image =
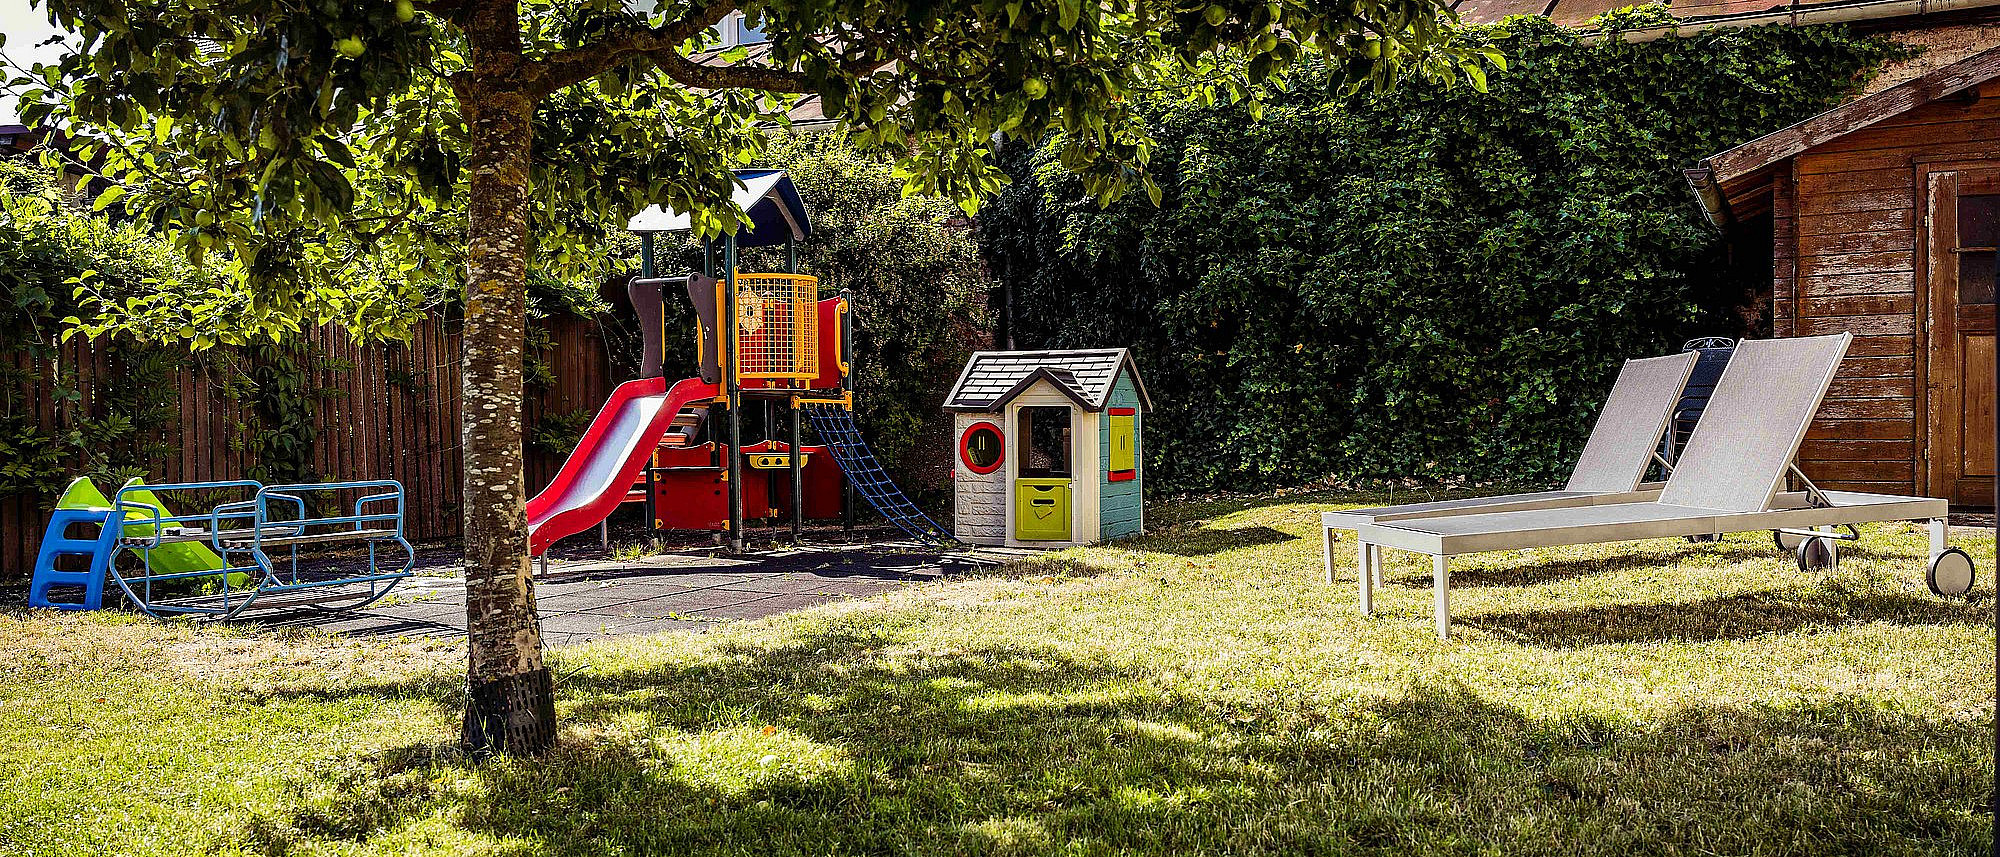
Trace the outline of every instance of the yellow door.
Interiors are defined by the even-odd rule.
[[[1015,481],[1015,538],[1022,541],[1067,541],[1071,539],[1071,484],[1069,479],[1023,478]]]

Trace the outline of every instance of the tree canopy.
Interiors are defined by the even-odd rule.
[[[86,142],[74,154],[113,182],[102,197],[169,234],[192,259],[224,251],[238,262],[255,300],[234,316],[171,298],[119,308],[159,329],[216,339],[234,328],[281,331],[307,317],[339,320],[364,332],[400,282],[463,263],[466,574],[469,647],[466,743],[475,749],[532,752],[551,745],[555,731],[552,679],[542,659],[530,576],[522,465],[522,344],[528,271],[600,263],[603,233],[649,202],[688,211],[702,236],[736,229],[728,167],[752,159],[795,97],[810,95],[861,145],[894,153],[904,190],[945,193],[968,206],[1002,185],[994,141],[1054,139],[1060,159],[1101,202],[1138,185],[1159,193],[1144,171],[1153,148],[1136,100],[1166,90],[1204,101],[1244,97],[1312,52],[1329,56],[1344,82],[1384,86],[1411,68],[1437,79],[1480,81],[1497,52],[1459,46],[1436,0],[1265,0],[957,0],[680,0],[632,6],[621,0],[286,0],[45,0],[53,21],[82,35],[82,49],[46,70],[23,112],[30,121],[57,122]],[[737,11],[769,37],[757,50],[719,45],[713,27]]]
[[[1203,102],[1243,97],[1315,46],[1340,53],[1352,81],[1382,83],[1413,66],[1433,75],[1483,77],[1477,54],[1445,49],[1443,23],[1428,0],[1381,0],[1338,6],[1309,3],[1195,4],[1012,0],[969,3],[666,3],[642,12],[631,3],[534,1],[520,3],[518,83],[537,98],[530,179],[532,267],[559,276],[586,276],[606,266],[607,234],[635,209],[654,202],[694,211],[704,235],[732,228],[724,216],[731,167],[754,159],[794,95],[809,94],[850,129],[855,144],[891,151],[910,192],[942,193],[973,204],[1002,184],[991,142],[1057,134],[1063,164],[1083,175],[1102,201],[1147,181],[1152,137],[1133,109],[1139,98],[1169,90]],[[302,321],[338,321],[364,335],[400,333],[398,310],[437,292],[464,264],[468,137],[454,83],[472,75],[466,26],[479,2],[243,3],[230,0],[47,0],[51,20],[80,34],[80,50],[33,75],[22,109],[26,121],[64,125],[76,137],[70,163],[110,179],[99,205],[122,205],[198,261],[220,250],[240,261],[248,295],[117,295],[117,312],[93,323],[206,344],[289,330]],[[713,24],[738,10],[771,38],[755,50],[719,47]]]

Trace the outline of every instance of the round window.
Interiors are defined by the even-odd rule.
[[[960,446],[961,460],[971,472],[982,475],[993,473],[1000,467],[1004,456],[1004,446],[998,427],[989,422],[980,422],[968,427],[961,438]]]

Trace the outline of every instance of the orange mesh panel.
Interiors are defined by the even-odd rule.
[[[738,338],[736,363],[739,379],[812,379],[819,374],[817,279],[811,276],[780,274],[740,274],[736,277]]]

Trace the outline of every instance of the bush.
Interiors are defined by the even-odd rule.
[[[178,416],[177,400],[167,382],[185,355],[139,345],[126,338],[113,338],[105,350],[109,369],[88,396],[79,387],[77,367],[66,365],[61,343],[64,319],[80,311],[73,294],[79,281],[135,290],[163,287],[196,288],[206,285],[202,275],[177,258],[168,247],[136,230],[88,214],[49,170],[15,161],[0,160],[0,354],[18,355],[22,362],[0,360],[0,494],[52,494],[78,470],[114,482],[145,472],[145,465],[166,453],[155,431]]]
[[[1511,62],[1485,93],[1412,83],[1390,94],[1346,96],[1330,89],[1323,74],[1303,72],[1252,121],[1247,108],[1154,101],[1149,110],[1162,144],[1154,163],[1166,193],[1160,207],[1132,198],[1099,210],[1047,149],[1012,153],[1016,182],[982,216],[982,246],[995,272],[1013,291],[1015,340],[1027,347],[1133,346],[1159,411],[1146,423],[1152,489],[1244,488],[1329,477],[1545,481],[1567,471],[1619,360],[1673,350],[1689,333],[1741,334],[1746,285],[1723,279],[1720,235],[1702,219],[1680,173],[1694,161],[1834,105],[1899,48],[1830,28],[1728,30],[1638,44],[1589,44],[1539,18],[1472,32],[1504,49]]]

